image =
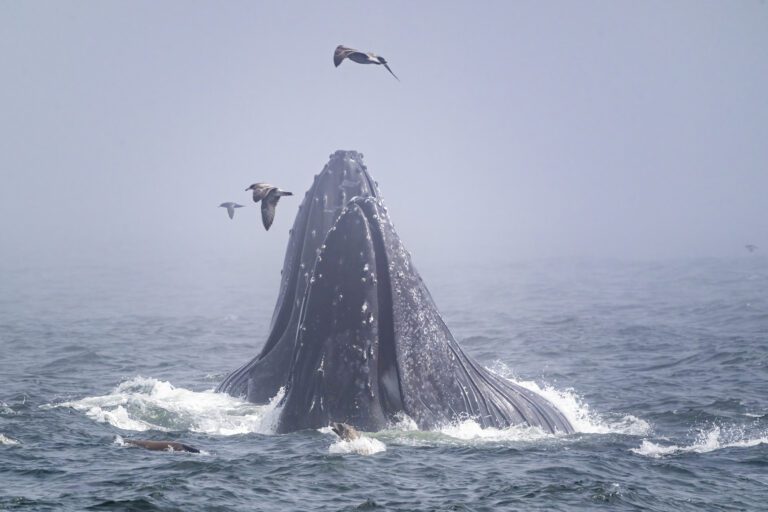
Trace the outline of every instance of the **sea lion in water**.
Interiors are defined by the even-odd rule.
[[[189,445],[178,442],[170,441],[135,440],[125,440],[124,443],[140,447],[153,451],[171,451],[195,453],[200,453],[200,450]]]
[[[355,428],[345,423],[337,422],[331,422],[330,426],[333,432],[337,434],[341,439],[345,441],[349,441],[354,440],[360,438],[360,434]]]

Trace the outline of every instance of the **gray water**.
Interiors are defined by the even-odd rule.
[[[552,437],[532,429],[482,430],[470,421],[432,432],[413,431],[406,418],[385,432],[366,434],[358,444],[341,442],[325,430],[272,435],[275,406],[253,406],[211,391],[224,375],[256,354],[267,332],[276,294],[278,275],[261,287],[248,286],[257,271],[244,258],[204,263],[86,265],[52,269],[41,266],[3,268],[0,304],[0,510],[599,510],[765,510],[768,502],[768,258],[745,254],[742,258],[637,262],[601,261],[471,264],[419,267],[449,327],[468,353],[500,374],[543,391],[567,412],[579,432]],[[150,452],[123,445],[122,439],[178,439],[203,449],[201,454]]]

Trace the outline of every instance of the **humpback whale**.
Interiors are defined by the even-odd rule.
[[[550,432],[570,433],[575,431],[566,417],[546,398],[492,373],[464,353],[442,319],[429,292],[391,222],[375,182],[362,162],[363,155],[354,151],[337,151],[314,181],[299,209],[287,246],[279,294],[266,343],[255,358],[226,377],[216,390],[243,397],[254,403],[266,403],[284,387],[277,427],[279,433],[326,426],[339,421],[366,432],[381,430],[405,413],[422,429],[430,429],[471,418],[483,427],[536,426]]]

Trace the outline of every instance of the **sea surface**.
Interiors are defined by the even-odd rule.
[[[481,429],[472,420],[433,431],[417,431],[408,418],[353,442],[342,442],[326,429],[277,435],[273,434],[279,399],[259,407],[212,391],[224,375],[256,355],[268,332],[279,276],[255,286],[256,269],[244,259],[209,263],[71,265],[57,268],[34,265],[3,268],[0,290],[0,510],[275,511],[287,510],[520,511],[595,510],[705,511],[768,510],[768,257],[746,254],[742,257],[641,262],[615,261],[546,261],[419,268],[448,325],[467,352],[494,371],[543,393],[561,408],[577,428],[573,435],[550,435],[533,428]],[[202,454],[151,452],[124,444],[132,438],[178,440],[201,448]]]

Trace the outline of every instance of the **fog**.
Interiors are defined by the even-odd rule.
[[[399,233],[421,269],[439,263],[564,258],[649,259],[747,255],[743,245],[752,242],[768,252],[768,5],[764,2],[350,2],[15,2],[0,2],[0,174],[0,258],[8,268],[108,261],[118,265],[153,265],[161,261],[246,261],[277,279],[288,234],[302,196],[334,150],[358,149],[379,185]],[[243,189],[255,181],[271,182],[297,194],[280,202],[272,230],[263,231],[259,210]],[[331,63],[338,43],[385,55],[400,83],[381,67]],[[225,200],[247,205],[230,221],[218,204]]]

